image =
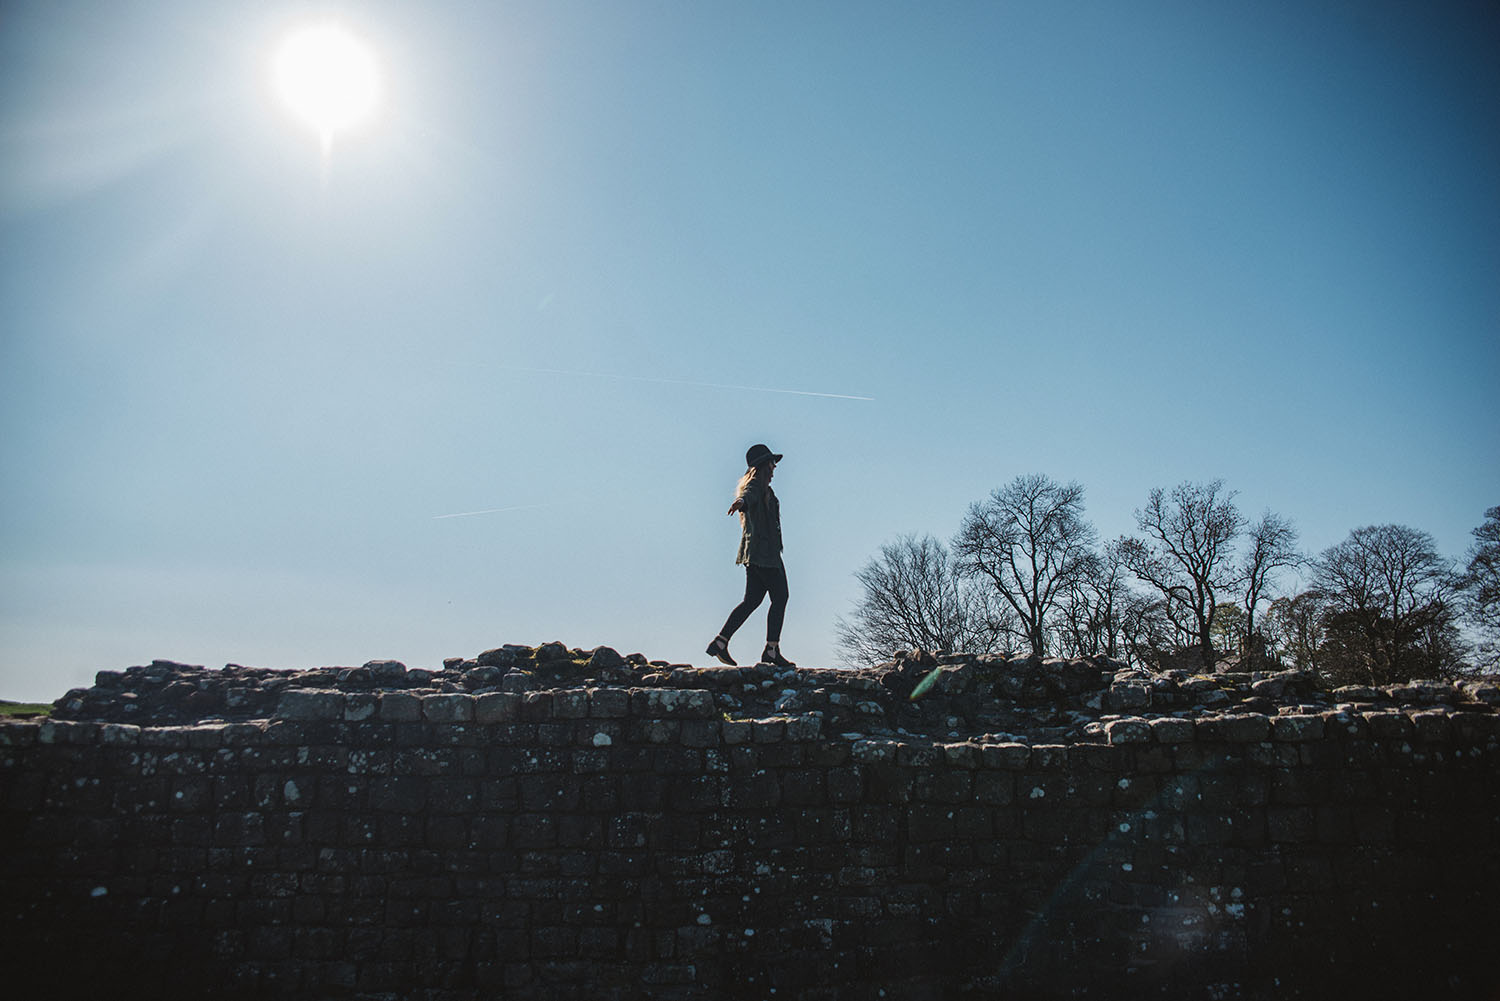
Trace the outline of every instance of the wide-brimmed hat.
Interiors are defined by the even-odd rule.
[[[746,467],[755,467],[770,461],[778,462],[784,459],[783,455],[773,453],[768,446],[761,444],[755,444],[746,452]]]

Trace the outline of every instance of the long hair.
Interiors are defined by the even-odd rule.
[[[752,466],[747,469],[738,482],[735,496],[737,500],[743,498],[746,489],[755,481],[764,466]],[[738,515],[743,528],[746,522],[746,514],[742,508]]]

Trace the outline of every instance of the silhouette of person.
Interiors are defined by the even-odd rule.
[[[746,453],[747,470],[738,483],[735,499],[727,514],[739,514],[743,531],[735,563],[746,566],[746,584],[744,598],[730,613],[721,631],[708,646],[706,652],[726,665],[737,666],[728,649],[729,640],[769,593],[771,600],[767,621],[766,645],[760,659],[761,664],[787,668],[797,666],[781,655],[779,644],[789,590],[781,553],[783,548],[778,500],[770,485],[777,464],[784,456],[774,453],[765,444],[755,444]]]

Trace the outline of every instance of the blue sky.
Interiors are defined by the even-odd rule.
[[[778,473],[792,595],[783,647],[803,665],[835,664],[834,621],[858,597],[853,572],[899,533],[952,534],[968,505],[1022,472],[1080,481],[1101,536],[1127,532],[1150,487],[1224,477],[1248,515],[1269,507],[1295,520],[1308,550],[1324,549],[1361,524],[1396,522],[1427,530],[1455,558],[1500,492],[1500,66],[1500,16],[1490,4],[456,2],[339,4],[11,2],[0,15],[0,698],[50,700],[95,673],[154,659],[301,668],[389,657],[428,667],[505,642],[561,641],[694,662],[740,594],[736,522],[724,515],[747,446],[762,440],[788,456]],[[334,143],[330,160],[270,94],[267,65],[277,40],[310,17],[335,17],[376,52],[385,94],[377,120]],[[734,644],[742,660],[758,653],[758,615]]]

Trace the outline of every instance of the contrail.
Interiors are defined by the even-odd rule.
[[[513,506],[467,512],[456,513],[434,516],[432,520],[437,520],[475,516],[548,507],[553,505],[545,504],[530,504],[526,505]]]
[[[876,398],[867,396],[807,391],[789,389],[712,383],[708,382],[628,375],[518,366],[503,366],[507,370],[580,377],[587,377],[697,387],[723,390],[761,392],[845,400],[873,402]]]

